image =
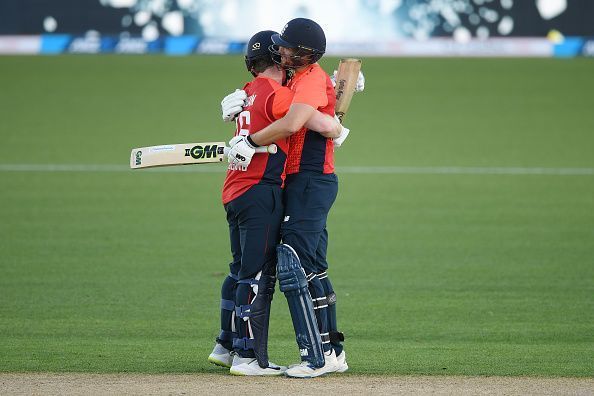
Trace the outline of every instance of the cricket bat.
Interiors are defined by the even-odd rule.
[[[225,142],[206,142],[202,143],[195,143],[173,144],[136,148],[132,149],[130,159],[130,168],[137,169],[166,166],[199,164],[223,162],[227,155],[230,148],[225,146]],[[278,151],[275,143],[267,146],[263,146],[256,148],[256,153],[267,153],[274,154]]]
[[[335,90],[336,97],[335,112],[341,122],[348,110],[355,90],[360,69],[361,69],[361,59],[348,58],[346,59],[341,59],[337,70]]]

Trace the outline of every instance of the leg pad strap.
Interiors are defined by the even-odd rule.
[[[218,340],[223,341],[231,341],[234,339],[235,335],[235,333],[230,331],[221,330],[221,331],[218,337]]]
[[[241,318],[249,318],[251,315],[251,308],[252,306],[253,305],[249,304],[247,305],[235,306],[235,311],[236,317]]]
[[[315,310],[328,307],[329,303],[328,305],[327,297],[318,297],[320,298],[316,298],[312,299],[313,305]]]
[[[229,300],[221,299],[221,303],[220,308],[223,310],[230,311],[234,311],[235,309],[235,304],[233,300]]]
[[[248,279],[238,280],[237,284],[244,284],[255,285],[259,283],[259,281],[255,279],[251,278],[252,279]]]
[[[254,347],[254,340],[246,337],[242,338],[237,338],[233,340],[233,345],[234,349],[247,350],[252,350]]]

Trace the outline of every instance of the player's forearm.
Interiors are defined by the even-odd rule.
[[[280,139],[286,138],[300,130],[316,111],[313,107],[303,104],[292,104],[288,113],[282,118],[274,122],[265,128],[250,136],[251,140],[258,145],[268,145]]]
[[[260,146],[270,144],[281,139],[286,138],[292,134],[290,126],[288,122],[283,119],[279,119],[256,133],[250,135],[251,140],[256,144]]]
[[[333,117],[321,112],[317,111],[316,112],[305,125],[309,129],[315,131],[319,133],[323,136],[327,138],[335,138],[339,136],[341,132],[342,128],[341,124]]]

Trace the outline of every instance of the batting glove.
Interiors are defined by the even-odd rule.
[[[226,122],[233,121],[242,110],[244,105],[247,98],[246,91],[237,89],[236,91],[228,95],[223,99],[221,103],[222,115],[222,119]]]
[[[365,78],[362,72],[360,70],[359,72],[357,82],[355,89],[355,92],[360,92],[364,91],[365,85]],[[330,78],[333,86],[334,88],[336,85],[336,80],[337,70],[334,70],[333,74]]]
[[[343,125],[341,132],[339,136],[333,139],[333,144],[335,148],[341,147],[341,146],[348,136],[350,129],[346,128]]]
[[[239,135],[235,136],[229,141],[229,147],[232,147],[236,145],[239,141],[243,139],[243,136]]]
[[[231,148],[228,154],[228,161],[233,168],[237,168],[246,167],[250,164],[252,158],[255,152],[256,145],[253,144],[248,137],[240,137],[240,139],[235,139],[238,137],[234,137],[229,143]]]
[[[357,82],[355,89],[355,92],[360,92],[364,91],[365,85],[365,78],[362,72],[360,70],[359,72]]]

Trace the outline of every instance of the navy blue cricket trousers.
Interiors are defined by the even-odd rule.
[[[295,174],[287,175],[283,197],[285,209],[283,222],[281,226],[281,234],[282,242],[291,245],[298,254],[301,264],[307,274],[312,273],[320,273],[326,271],[328,267],[326,259],[326,254],[328,237],[326,229],[326,225],[328,214],[337,196],[338,188],[338,177],[334,174],[325,174],[314,172],[305,171]]]
[[[229,227],[230,238],[233,261],[230,265],[230,271],[240,279],[250,279],[255,277],[260,270],[275,271],[276,267],[276,248],[280,238],[280,226],[283,214],[282,191],[281,186],[258,184],[253,186],[243,194],[225,205]]]

